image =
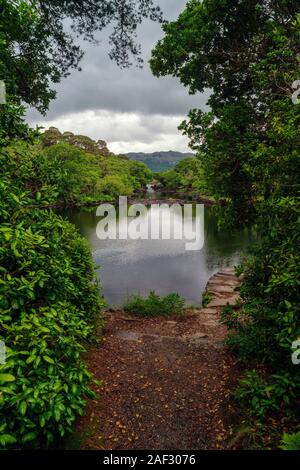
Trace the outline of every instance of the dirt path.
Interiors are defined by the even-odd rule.
[[[78,423],[77,430],[83,437],[82,449],[140,449],[159,450],[210,449],[225,448],[228,435],[228,418],[231,406],[228,398],[230,389],[237,375],[237,366],[235,360],[225,349],[222,342],[226,333],[225,327],[219,323],[218,318],[223,305],[227,303],[234,304],[238,298],[238,294],[235,290],[239,286],[239,282],[230,268],[225,268],[209,280],[207,291],[212,292],[212,300],[206,308],[188,311],[183,318],[164,318],[142,319],[128,316],[122,311],[107,314],[107,323],[102,344],[92,349],[87,356],[89,368],[98,380],[103,380],[103,386],[99,388],[97,398],[89,402],[85,415]]]

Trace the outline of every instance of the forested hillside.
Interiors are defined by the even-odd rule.
[[[157,182],[157,188],[162,191],[168,194],[172,192],[183,198],[196,198],[200,196],[209,195],[209,191],[204,178],[204,173],[202,163],[198,158],[193,157],[189,157],[182,160],[173,168],[155,175]]]
[[[152,178],[152,173],[145,164],[129,160],[120,156],[115,155],[109,151],[104,141],[94,141],[87,136],[75,135],[70,132],[60,133],[58,129],[50,128],[41,135],[40,142],[32,149],[35,155],[40,154],[39,159],[45,166],[50,165],[54,172],[48,172],[47,181],[56,186],[58,200],[65,205],[72,204],[95,202],[105,200],[115,200],[121,195],[130,196],[135,192],[145,190],[147,184]]]
[[[193,155],[192,153],[185,153],[173,151],[163,151],[159,152],[148,153],[138,152],[130,152],[124,155],[132,160],[144,163],[154,172],[159,172],[167,170],[172,168],[179,162],[183,159],[189,157]]]

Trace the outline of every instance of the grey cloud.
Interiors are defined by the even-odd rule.
[[[86,52],[81,64],[82,72],[74,71],[56,87],[57,99],[52,102],[46,117],[31,109],[27,112],[27,120],[33,125],[39,124],[47,127],[54,125],[63,131],[67,130],[106,140],[113,152],[169,150],[178,150],[187,151],[189,141],[177,131],[178,125],[191,109],[196,107],[204,109],[208,93],[190,96],[179,80],[171,77],[156,78],[152,75],[148,62],[153,47],[164,34],[160,25],[149,21],[142,24],[138,31],[138,38],[141,43],[144,60],[144,69],[139,69],[134,66],[129,69],[120,69],[108,57],[109,46],[108,41],[109,30],[99,34],[100,44],[96,45],[81,41],[81,45]],[[176,19],[186,4],[186,0],[157,0],[168,20]]]
[[[98,111],[85,111],[81,113],[75,113],[64,115],[52,121],[47,121],[39,123],[46,127],[51,126],[56,126],[62,131],[71,130],[76,133],[88,135],[94,139],[103,139],[108,142],[109,148],[116,153],[135,151],[147,151],[151,152],[157,150],[179,150],[186,151],[188,148],[188,140],[178,132],[177,128],[183,117],[178,116],[148,115],[144,115],[136,113],[116,113],[109,111]]]
[[[142,45],[143,54],[145,61],[143,70],[134,66],[128,69],[120,69],[108,57],[109,44],[107,40],[108,32],[102,32],[99,36],[101,40],[99,45],[95,45],[85,42],[80,42],[86,53],[81,64],[82,72],[75,71],[66,79],[56,86],[57,94],[57,99],[51,103],[47,118],[51,120],[63,114],[101,109],[117,112],[138,112],[148,114],[156,113],[166,115],[185,115],[192,107],[203,107],[207,99],[207,95],[190,96],[179,80],[171,77],[157,78],[152,75],[148,62],[152,49],[159,38],[163,36],[161,25],[148,21],[142,24],[138,32],[139,39]],[[184,7],[186,0],[158,0],[167,19],[174,19]],[[38,121],[42,117],[34,110],[28,110],[28,121]]]

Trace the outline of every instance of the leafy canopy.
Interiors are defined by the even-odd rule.
[[[153,4],[153,0],[110,0],[91,0],[87,1],[69,0],[16,0],[12,2],[8,0],[1,0],[0,9],[0,78],[6,81],[8,94],[13,101],[18,103],[22,101],[36,108],[43,113],[47,110],[49,103],[55,96],[55,91],[51,88],[51,84],[59,82],[62,77],[66,77],[72,68],[77,68],[84,53],[76,41],[80,35],[86,40],[96,42],[96,34],[110,24],[114,25],[110,38],[111,50],[109,55],[120,67],[127,67],[132,64],[130,57],[136,58],[138,64],[142,63],[140,56],[140,47],[136,41],[136,28],[146,18],[155,21],[162,21],[162,15],[160,9]]]
[[[165,37],[158,42],[152,54],[150,65],[155,75],[175,75],[193,93],[210,89],[211,93],[208,101],[210,112],[193,109],[189,115],[190,119],[181,125],[181,129],[189,136],[192,148],[197,150],[203,165],[206,180],[215,196],[227,197],[232,206],[234,218],[242,223],[253,219],[255,202],[259,197],[269,197],[287,188],[296,188],[297,183],[294,168],[298,148],[299,110],[291,100],[293,82],[299,77],[299,10],[297,2],[290,0],[279,1],[271,0],[263,2],[255,0],[206,0],[202,2],[190,0],[177,21],[163,25]]]

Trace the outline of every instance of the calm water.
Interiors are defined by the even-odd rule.
[[[89,242],[91,247],[95,264],[102,266],[96,271],[101,280],[103,295],[110,305],[121,305],[129,295],[134,294],[146,295],[153,290],[158,294],[163,295],[173,292],[177,292],[184,297],[188,304],[200,305],[203,291],[210,276],[223,266],[238,264],[242,256],[254,238],[250,230],[246,230],[234,232],[226,232],[218,230],[218,220],[211,207],[206,207],[204,229],[205,239],[203,248],[199,251],[185,251],[185,241],[179,240],[101,240],[97,238],[96,227],[100,219],[96,214],[96,207],[91,213],[81,210],[69,211],[66,216]]]

